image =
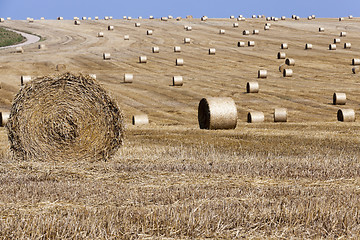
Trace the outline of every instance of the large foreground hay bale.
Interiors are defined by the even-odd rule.
[[[0,112],[0,125],[1,127],[5,127],[8,121],[10,113],[8,112]]]
[[[203,98],[200,102],[198,108],[198,120],[200,129],[235,129],[237,124],[237,110],[236,105],[233,99],[228,97],[211,97],[207,98]]]
[[[82,75],[77,76],[68,73],[54,77],[41,77],[33,80],[20,89],[13,102],[7,127],[11,149],[15,156],[27,160],[57,160],[61,161],[68,160],[105,160],[112,156],[123,143],[125,126],[122,113],[106,91],[91,77]]]

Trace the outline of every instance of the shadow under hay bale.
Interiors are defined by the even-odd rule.
[[[34,79],[21,88],[14,100],[10,113],[10,117],[6,126],[11,149],[15,157],[27,160],[56,160],[60,161],[83,160],[105,160],[111,157],[123,143],[125,127],[122,113],[106,91],[91,77],[82,75],[76,76],[70,73],[66,73],[55,77],[43,77]]]

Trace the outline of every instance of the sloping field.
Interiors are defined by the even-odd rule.
[[[6,21],[0,25],[42,36],[46,49],[38,50],[38,43],[24,46],[24,54],[16,54],[13,49],[0,50],[0,70],[2,86],[0,90],[0,107],[2,111],[10,109],[12,99],[20,87],[20,75],[36,76],[54,74],[57,64],[66,64],[66,71],[96,74],[99,82],[110,92],[126,115],[127,137],[124,148],[109,162],[19,162],[9,157],[6,129],[0,128],[0,154],[3,160],[0,164],[0,237],[23,238],[33,237],[56,238],[105,238],[144,239],[152,237],[163,238],[283,238],[360,237],[360,186],[359,121],[347,123],[337,121],[336,114],[339,108],[352,108],[358,113],[360,98],[360,75],[352,73],[351,59],[360,57],[360,19],[342,20],[330,19],[271,21],[270,31],[264,31],[265,19],[249,19],[239,22],[238,29],[232,26],[236,19],[210,19],[205,22],[195,19],[161,21],[157,19],[81,21],[81,25],[76,26],[73,21],[41,20],[30,23],[23,21]],[[234,130],[200,130],[197,121],[197,107],[202,97],[233,97],[238,109],[238,127]],[[296,60],[293,77],[283,77],[278,68],[285,60],[276,58],[279,51]],[[277,107],[288,108],[288,123],[273,123],[273,110]],[[254,110],[265,112],[265,122],[258,124],[246,123],[247,113]],[[131,116],[139,113],[147,113],[151,124],[143,126],[131,126]],[[345,106],[332,106],[333,92],[346,92],[348,101]],[[246,94],[247,81],[259,81],[260,93]],[[184,85],[180,88],[171,86],[174,75],[184,76]],[[122,84],[124,73],[134,73],[133,84]],[[255,47],[237,47],[237,41],[255,41]],[[267,69],[267,79],[257,79],[258,69]],[[335,50],[328,50],[335,37],[342,39]],[[149,61],[145,64],[137,63],[140,55],[146,55]],[[111,53],[111,60],[104,61],[101,56],[105,52]],[[184,58],[184,66],[175,66],[176,58]],[[305,43],[313,43],[313,49],[304,51]],[[216,55],[208,55],[208,48],[216,48]],[[280,50],[281,43],[288,43],[290,49]],[[160,53],[151,53],[152,46],[160,47]],[[351,49],[343,49],[344,42],[352,43]],[[181,53],[174,53],[173,46],[181,46]],[[184,37],[192,38],[190,44],[183,44]],[[114,31],[107,31],[107,25],[114,25]],[[253,29],[260,29],[259,35],[251,34]],[[96,37],[99,31],[105,32],[103,38]],[[186,31],[183,25],[192,26],[192,31]],[[242,35],[243,30],[249,30],[251,35]],[[145,35],[148,29],[153,30],[153,35]],[[347,32],[346,38],[338,35],[343,31]],[[324,27],[326,32],[318,32],[319,27]],[[226,34],[219,34],[219,29],[224,29]],[[124,35],[129,35],[131,40],[124,40]],[[141,27],[134,27],[135,22],[141,23]]]

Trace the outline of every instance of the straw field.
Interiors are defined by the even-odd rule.
[[[187,19],[162,21],[136,18],[142,27],[135,27],[132,20],[100,20],[83,21],[76,27],[72,21],[36,20],[30,24],[24,21],[6,21],[0,25],[33,33],[45,39],[46,48],[40,51],[37,44],[24,46],[24,54],[14,54],[12,49],[0,49],[0,72],[1,76],[0,107],[2,111],[8,110],[20,87],[20,76],[27,75],[34,77],[58,73],[55,65],[64,64],[67,71],[85,74],[96,74],[97,81],[112,97],[124,114],[126,133],[124,144],[111,160],[106,161],[72,160],[34,160],[22,161],[10,157],[6,128],[0,128],[0,237],[14,239],[42,238],[47,239],[182,239],[205,238],[220,239],[253,238],[257,239],[322,238],[359,238],[360,226],[360,119],[353,122],[337,122],[338,106],[332,103],[334,92],[346,93],[346,104],[340,108],[354,109],[358,117],[360,98],[360,75],[352,73],[352,58],[360,58],[360,19],[304,19],[272,22],[270,29],[255,35],[242,35],[243,29],[263,29],[265,19],[247,19],[241,22],[234,19]],[[209,97],[231,97],[236,103],[238,118],[236,129],[226,130],[205,130],[199,128],[197,112],[200,99]],[[283,77],[278,68],[286,59],[276,59],[279,50],[296,61],[292,77]],[[265,123],[247,123],[247,112],[258,111],[265,113]],[[287,122],[274,123],[274,108],[287,108]],[[147,113],[150,124],[133,126],[131,116]],[[262,89],[256,94],[246,94],[246,82],[258,81]],[[335,51],[329,51],[329,45],[343,31],[348,32]],[[172,87],[172,76],[183,76],[183,87]],[[125,72],[134,74],[132,84],[122,83]],[[258,69],[267,69],[267,79],[256,78]],[[237,47],[239,42],[255,41],[255,47]],[[184,58],[185,66],[177,67],[174,63],[177,58]],[[147,56],[147,64],[139,64],[138,56]],[[111,59],[104,62],[102,55],[105,51],[111,54]],[[152,54],[152,45],[161,48],[160,53]],[[208,55],[208,48],[216,48],[216,55]],[[305,43],[313,44],[311,52],[304,49]],[[289,49],[280,49],[281,43],[289,43]],[[344,42],[352,43],[350,49],[343,49]],[[114,25],[114,31],[106,31],[108,24]],[[183,44],[186,37],[191,38],[191,44]],[[153,35],[146,35],[146,29],[153,29]],[[181,52],[174,52],[174,46],[181,46]],[[99,31],[104,32],[104,38],[96,37]],[[183,25],[191,26],[193,31],[186,31]],[[219,34],[219,29],[224,29],[227,34]],[[124,41],[125,34],[130,36],[130,40]],[[319,27],[324,27],[325,32],[319,32]],[[235,21],[240,25],[233,29]]]

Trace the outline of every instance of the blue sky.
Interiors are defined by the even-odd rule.
[[[176,1],[168,0],[129,0],[125,1],[117,0],[34,0],[0,0],[0,17],[6,17],[10,16],[14,19],[26,19],[26,17],[32,17],[36,19],[43,17],[47,19],[54,19],[60,15],[67,19],[71,19],[75,16],[81,17],[83,16],[92,17],[97,16],[101,17],[106,16],[112,16],[116,18],[120,18],[125,15],[135,18],[139,16],[147,17],[151,15],[158,17],[170,15],[179,16],[193,15],[195,17],[200,17],[204,15],[211,17],[227,17],[231,15],[237,15],[241,14],[248,17],[254,14],[263,14],[267,16],[291,16],[293,13],[303,17],[314,14],[318,17],[336,17],[352,15],[360,18],[360,0],[330,0],[326,1],[306,0],[249,0],[245,1],[241,0],[206,1],[202,0],[180,0]]]

